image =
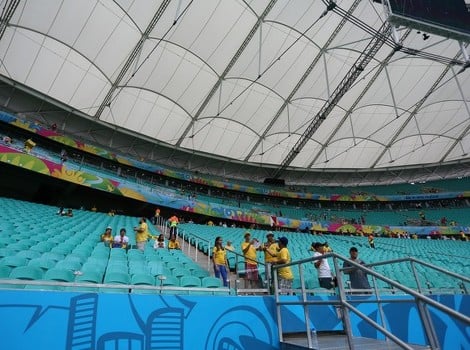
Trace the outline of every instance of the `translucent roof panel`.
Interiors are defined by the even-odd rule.
[[[25,0],[11,8],[12,15],[0,41],[0,72],[5,78],[79,111],[86,120],[96,121],[97,128],[121,129],[166,147],[210,158],[215,157],[273,169],[305,170],[370,169],[443,164],[468,158],[470,147],[470,69],[465,69],[469,49],[466,43],[405,27],[391,27],[383,5],[377,1],[339,0],[328,9],[324,0],[224,0],[141,1],[119,0],[52,0],[45,2]]]

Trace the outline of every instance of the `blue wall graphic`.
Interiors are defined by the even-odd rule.
[[[16,350],[38,349],[59,350],[95,349],[100,350],[200,349],[211,350],[227,349],[236,350],[274,350],[279,349],[275,302],[272,296],[241,297],[231,296],[162,295],[144,294],[44,292],[29,290],[1,290],[0,295],[0,315],[1,349]],[[388,296],[383,298],[384,321],[394,334],[408,342],[425,345],[425,336],[420,329],[418,313],[411,297],[409,302],[394,303],[392,299],[399,296]],[[459,323],[436,309],[430,308],[430,313],[437,327],[438,336],[443,350],[470,349],[470,325]],[[309,306],[310,322],[320,331],[342,330],[342,324],[334,307],[325,305]],[[281,307],[284,333],[305,331],[303,307],[295,305]],[[470,315],[470,297],[466,295],[432,296],[438,301],[466,315]],[[370,297],[351,296],[348,300],[362,312],[378,322],[382,322],[375,304],[366,302]],[[382,335],[360,318],[352,315],[351,319],[353,335],[382,339]],[[298,301],[301,296],[283,296],[281,300]],[[314,300],[324,300],[333,297],[323,296],[308,296]]]
[[[2,349],[65,349],[69,350],[88,349],[106,350],[169,349],[246,349],[269,350],[278,349],[279,340],[276,331],[276,324],[273,318],[274,303],[272,298],[241,298],[234,297],[155,295],[92,293],[87,294],[25,291],[1,291],[0,316],[0,329],[3,334],[2,341]],[[245,301],[240,306],[240,300]]]

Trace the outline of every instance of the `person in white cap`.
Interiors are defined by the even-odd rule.
[[[109,227],[106,227],[105,232],[101,235],[100,239],[104,244],[106,246],[110,247],[113,241],[112,231],[112,227],[111,226],[107,226]]]

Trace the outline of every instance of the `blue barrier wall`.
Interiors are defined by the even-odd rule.
[[[84,349],[113,350],[170,348],[177,349],[242,349],[270,350],[279,349],[274,297],[192,296],[91,293],[44,292],[23,290],[17,291],[0,291],[0,330],[2,335],[1,348],[10,350],[23,349],[73,350]],[[420,330],[418,313],[411,299],[409,303],[384,303],[383,307],[389,329],[406,341],[424,345],[424,336]],[[444,350],[470,349],[470,326],[455,322],[447,316],[431,308],[430,313],[437,325],[438,335]],[[311,320],[318,330],[341,330],[335,307],[323,306],[313,306],[310,311]],[[282,308],[285,332],[295,332],[305,330],[303,309],[299,306],[287,306]],[[468,315],[470,311],[470,296],[434,296],[453,309]],[[381,338],[368,324],[357,317],[352,317],[353,334]],[[380,320],[375,304],[360,302],[355,306],[374,320]],[[326,296],[312,298],[325,300]],[[294,300],[298,297],[283,297]]]

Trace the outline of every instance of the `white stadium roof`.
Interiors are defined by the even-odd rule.
[[[80,118],[99,129],[106,125],[111,130],[121,130],[155,142],[160,146],[210,158],[225,159],[238,164],[263,168],[265,177],[283,177],[284,171],[320,171],[351,170],[370,171],[421,166],[435,167],[457,162],[467,163],[470,151],[470,69],[464,69],[466,53],[458,41],[401,27],[394,34],[387,20],[383,5],[369,0],[339,1],[327,11],[328,1],[316,0],[219,0],[181,0],[165,1],[143,0],[24,0],[3,2],[3,17],[9,22],[0,29],[0,73],[5,81],[17,83],[79,112]]]

